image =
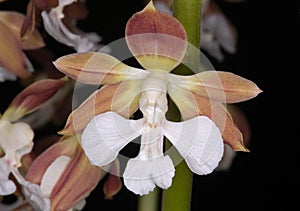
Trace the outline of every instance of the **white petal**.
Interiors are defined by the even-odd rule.
[[[221,134],[219,130],[216,126],[213,121],[208,118],[204,116],[199,116],[189,120],[180,123],[168,122],[166,124],[166,131],[165,135],[171,142],[176,148],[184,159],[191,170],[196,173],[200,175],[211,173],[217,166],[223,155],[223,142]]]
[[[35,184],[25,181],[21,184],[22,186],[22,191],[25,196],[26,199],[34,209],[35,210],[50,211],[51,203],[50,204],[50,199],[44,196],[43,195],[39,186]]]
[[[124,183],[127,188],[136,194],[143,195],[148,193],[154,190],[155,184],[161,188],[166,189],[170,187],[172,183],[172,179],[175,174],[175,170],[172,161],[169,156],[165,156],[150,160],[130,159],[127,164],[123,177],[124,177]]]
[[[102,166],[106,165],[113,161],[117,156],[120,150],[131,141],[141,135],[141,130],[143,126],[143,120],[129,120],[124,118],[118,114],[114,112],[107,112],[96,116],[89,122],[87,126],[84,130],[82,136],[82,146],[86,154],[90,161],[93,165]]]
[[[4,151],[6,155],[6,159],[10,161],[12,166],[13,165],[20,165],[20,160],[22,156],[28,153],[32,150],[33,144],[33,138],[34,134],[32,130],[28,124],[20,122],[16,123],[13,124],[7,121],[1,121],[0,119],[0,145],[1,147]]]
[[[10,172],[10,166],[9,166],[4,158],[0,158],[0,195],[8,195],[14,193],[16,191],[16,187],[14,183],[12,181],[8,179]]]
[[[58,9],[52,9],[49,13],[45,11],[44,10],[41,14],[46,31],[55,39],[59,42],[71,47],[72,47],[78,52],[84,52],[91,51],[95,48],[97,47],[97,43],[92,42],[92,40],[88,39],[90,38],[83,35],[74,34],[63,24],[62,20],[63,14],[58,15],[57,10]]]
[[[72,158],[63,155],[56,158],[47,169],[43,176],[40,187],[42,194],[46,197],[50,197],[52,191],[57,182]]]

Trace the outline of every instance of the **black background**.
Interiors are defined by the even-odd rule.
[[[215,172],[209,175],[201,176],[194,175],[193,199],[191,203],[192,211],[207,211],[224,209],[233,210],[270,210],[274,208],[281,210],[299,210],[300,206],[297,197],[300,188],[299,163],[299,142],[297,134],[299,130],[299,121],[297,117],[297,98],[299,98],[299,88],[297,88],[297,75],[299,71],[299,42],[299,3],[292,1],[267,3],[262,1],[247,1],[240,3],[230,3],[218,0],[216,2],[238,30],[239,39],[236,54],[230,55],[225,53],[225,60],[219,63],[204,52],[211,61],[216,70],[230,71],[253,81],[264,91],[255,98],[239,104],[240,108],[244,111],[249,121],[252,133],[249,148],[251,153],[238,152],[230,170],[226,172]],[[133,0],[111,1],[97,1],[87,0],[89,11],[89,17],[78,24],[86,31],[97,31],[103,38],[103,43],[107,44],[119,38],[124,37],[125,24],[134,12],[140,11],[144,5],[143,1]],[[85,211],[100,210],[136,210],[137,196],[124,188],[111,200],[105,200],[102,188],[104,182],[100,183],[87,199]],[[20,89],[15,86],[15,82],[0,83],[1,93],[1,111],[2,113],[9,101]],[[49,49],[58,56],[73,51],[48,38]],[[23,12],[26,4],[14,0],[0,5],[4,9],[12,7]],[[15,4],[11,2],[19,2]]]

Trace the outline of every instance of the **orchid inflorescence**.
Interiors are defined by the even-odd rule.
[[[74,48],[75,53],[57,58],[53,63],[56,69],[67,76],[57,79],[44,79],[34,82],[17,95],[0,118],[0,195],[6,195],[18,192],[25,200],[25,205],[37,210],[82,210],[85,204],[85,199],[108,172],[109,175],[104,186],[105,197],[110,198],[122,188],[121,176],[127,189],[137,194],[142,195],[150,193],[157,186],[163,189],[170,188],[175,172],[175,163],[166,146],[166,139],[173,145],[192,172],[199,175],[209,174],[217,168],[224,156],[224,151],[228,146],[234,151],[249,151],[243,140],[243,136],[226,107],[226,103],[232,104],[248,100],[257,96],[261,91],[253,82],[230,72],[209,70],[196,73],[192,75],[181,75],[171,72],[183,63],[189,45],[185,29],[178,20],[171,15],[157,10],[151,0],[142,11],[136,13],[128,20],[125,31],[125,39],[130,52],[141,67],[132,67],[106,53],[97,52],[100,47],[100,37],[95,34],[85,33],[76,28],[76,17],[71,20],[66,18],[63,8],[77,2],[73,0],[29,0],[26,16],[18,13],[4,12],[0,11],[0,32],[0,44],[7,39],[14,48],[0,57],[0,80],[30,77],[27,66],[30,63],[22,50],[29,48],[40,48],[45,45],[36,28],[37,14],[41,15],[46,31],[58,41]],[[40,108],[73,80],[82,83],[101,86],[75,109],[69,115],[64,128],[60,130],[53,144],[40,154],[33,154],[34,130],[22,118]],[[128,159],[124,172],[120,172],[120,151],[133,140],[141,143],[138,156]],[[173,122],[166,117],[170,101],[174,102],[180,112],[181,121]],[[7,61],[10,55],[18,55],[14,64]],[[138,119],[133,116],[138,110],[143,116]]]

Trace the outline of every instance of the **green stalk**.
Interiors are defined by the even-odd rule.
[[[137,210],[140,211],[157,211],[159,207],[159,192],[158,188],[155,188],[154,191],[149,193],[149,194],[141,196],[138,199],[138,206]]]
[[[191,70],[198,70],[200,62],[200,51],[191,50],[196,48],[200,49],[200,30],[201,8],[202,0],[174,0],[173,11],[174,9],[174,16],[181,22],[185,29],[187,33],[189,45],[186,53],[185,64],[189,64],[190,69],[185,65],[179,65],[173,72],[177,74],[184,75],[189,75],[195,73]],[[176,167],[175,173],[175,177],[173,179],[172,186],[168,189],[163,191],[162,198],[162,211],[189,211],[191,202],[192,192],[193,175],[192,173],[184,161],[181,161]],[[172,121],[181,121],[180,113],[173,102],[170,102],[167,114],[167,118]],[[167,148],[171,146],[167,143]]]

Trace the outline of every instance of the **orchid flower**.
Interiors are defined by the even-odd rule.
[[[22,187],[22,191],[27,201],[35,210],[48,211],[54,211],[59,210],[63,211],[80,210],[85,206],[85,199],[96,186],[101,179],[106,175],[106,171],[94,166],[91,166],[80,145],[76,136],[66,138],[64,137],[50,147],[35,159],[24,178],[16,171],[17,178]],[[108,178],[111,178],[105,185],[108,194],[111,196],[118,192],[121,186],[119,179],[113,175]],[[118,163],[117,161],[107,166],[106,169],[114,168],[118,168]],[[113,183],[115,185],[110,185],[109,183]]]
[[[47,32],[54,38],[58,41],[64,44],[74,48],[77,52],[94,51],[98,50],[100,47],[96,45],[101,41],[101,37],[94,33],[92,34],[84,33],[80,30],[79,34],[75,34],[68,29],[63,22],[63,18],[65,17],[64,13],[64,9],[67,5],[71,5],[78,0],[59,0],[59,3],[57,7],[53,8],[49,11],[42,11],[41,16],[42,16],[44,25]],[[74,22],[70,22],[73,29],[78,29],[74,26]]]
[[[31,50],[41,48],[45,46],[45,44],[39,32],[35,28],[32,35],[30,39],[23,41],[21,40],[20,31],[22,24],[26,16],[18,12],[8,11],[0,11],[0,49],[2,49],[0,57],[0,81],[2,82],[8,80],[16,80],[17,76],[22,78],[26,78],[30,76],[30,72],[34,70],[32,65],[23,51],[24,50]]]
[[[54,80],[49,80],[37,82],[29,86],[16,96],[0,118],[0,154],[2,155],[0,159],[0,173],[1,177],[0,184],[0,194],[5,195],[10,194],[16,191],[16,186],[9,178],[10,173],[16,176],[15,172],[18,172],[18,168],[22,165],[21,158],[32,150],[34,133],[30,126],[23,122],[16,122],[25,115],[37,109],[57,91],[62,86],[66,83],[66,79]]]
[[[187,37],[183,27],[177,19],[165,13],[158,12],[151,1],[142,11],[132,16],[127,23],[125,32],[127,44],[130,50],[143,69],[128,66],[112,56],[102,53],[91,52],[71,54],[58,59],[53,63],[61,72],[78,81],[91,84],[105,84],[100,89],[96,91],[74,111],[70,114],[65,127],[60,133],[66,135],[82,134],[82,146],[87,156],[92,164],[101,167],[107,165],[115,160],[123,147],[136,138],[141,137],[141,145],[139,154],[128,161],[123,177],[125,185],[129,190],[141,195],[146,194],[153,190],[156,185],[164,189],[170,188],[175,171],[174,165],[170,157],[164,153],[164,137],[168,138],[185,160],[192,172],[202,175],[211,173],[217,166],[223,155],[223,138],[234,150],[249,151],[244,145],[241,134],[223,104],[244,101],[252,98],[262,91],[253,82],[228,72],[216,71],[207,71],[189,76],[183,76],[169,73],[182,62],[186,52],[187,44]],[[166,119],[165,115],[168,109],[167,93],[181,111],[183,122],[172,122]],[[129,119],[138,108],[142,113],[144,117],[138,120]]]

